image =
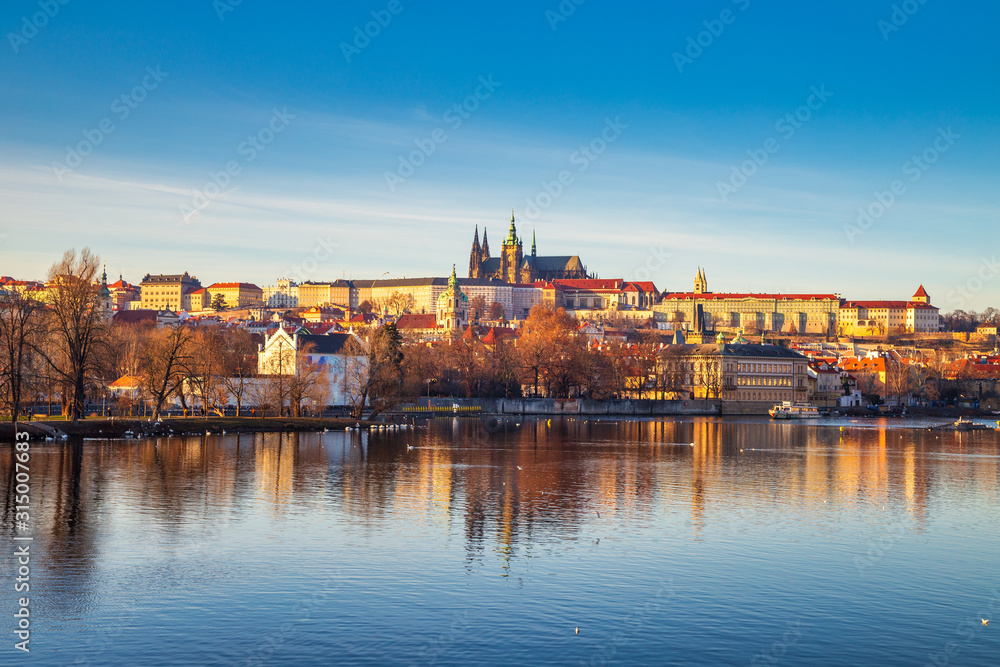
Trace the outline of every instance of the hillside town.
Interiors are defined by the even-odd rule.
[[[321,414],[339,410],[357,416],[402,406],[430,405],[435,398],[465,399],[530,397],[607,400],[700,401],[718,405],[720,413],[765,414],[770,406],[785,401],[809,402],[822,409],[886,412],[940,406],[997,410],[1000,356],[996,345],[1000,311],[941,313],[921,284],[908,299],[852,300],[838,293],[735,293],[711,291],[705,267],[694,267],[691,290],[660,289],[654,282],[592,277],[579,256],[539,256],[534,235],[526,252],[513,215],[498,257],[490,254],[487,230],[474,232],[467,277],[460,277],[454,264],[446,277],[295,282],[284,277],[263,288],[235,277],[206,284],[188,273],[146,274],[134,282],[110,279],[95,255],[69,253],[40,281],[0,277],[3,397],[7,414],[127,415],[192,414]]]

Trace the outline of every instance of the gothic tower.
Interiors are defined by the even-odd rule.
[[[520,282],[520,271],[523,260],[523,244],[517,235],[513,209],[512,212],[511,222],[507,238],[504,240],[501,258],[501,277],[505,282],[512,283],[516,283]]]
[[[703,269],[699,267],[694,284],[693,294],[702,294],[707,293],[707,281]]]
[[[487,231],[484,225],[484,232],[482,244],[482,262],[490,258],[490,254],[487,236]]]
[[[470,254],[469,274],[468,278],[481,278],[482,252],[479,242],[478,231],[478,226],[477,224],[475,233],[474,240]],[[484,230],[484,241],[485,239],[485,228]]]

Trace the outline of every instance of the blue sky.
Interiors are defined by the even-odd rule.
[[[38,279],[65,248],[89,245],[107,261],[109,273],[137,282],[144,273],[190,272],[206,282],[240,279],[268,285],[281,275],[313,279],[446,275],[453,262],[465,271],[474,225],[486,226],[496,250],[514,207],[525,239],[536,229],[540,254],[579,254],[600,277],[650,278],[663,290],[689,289],[698,265],[704,266],[713,291],[838,292],[849,298],[908,298],[922,282],[942,309],[1000,307],[1000,278],[991,267],[998,215],[996,156],[1000,147],[1000,50],[992,33],[1000,15],[996,3],[956,1],[802,3],[722,0],[700,3],[515,2],[474,4],[452,2],[269,3],[227,0],[162,4],[41,0],[11,0],[0,13],[0,273]]]

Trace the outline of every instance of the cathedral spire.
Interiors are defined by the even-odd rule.
[[[517,233],[516,229],[514,213],[513,208],[512,210],[511,221],[507,239],[504,243],[505,246],[512,245],[517,245]]]
[[[533,228],[532,237],[531,252],[531,256],[534,257],[536,256],[536,246],[535,231]]]
[[[487,234],[487,230],[484,225],[484,231],[481,251],[483,260],[490,258],[490,253],[488,243]]]
[[[469,271],[469,278],[478,278],[480,277],[482,258],[482,254],[479,242],[478,231],[478,226],[477,224],[475,233],[474,240],[470,254]]]

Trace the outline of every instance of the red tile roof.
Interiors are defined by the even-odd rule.
[[[218,288],[222,289],[227,288],[234,288],[251,289],[260,290],[260,288],[254,284],[242,282],[225,282],[223,283],[216,283],[208,287],[208,289]]]
[[[595,290],[617,290],[621,289],[623,282],[621,279],[557,279],[550,282],[554,284],[563,286],[565,288]]]
[[[625,286],[624,291],[640,291],[648,293],[653,293],[657,291],[655,285],[650,281],[633,281],[635,282],[630,282]]]
[[[131,324],[150,322],[155,324],[157,320],[157,310],[143,309],[141,310],[126,310],[118,311],[113,317],[114,323]]]
[[[835,294],[786,294],[764,293],[708,293],[696,294],[692,292],[685,292],[681,293],[669,292],[663,296],[668,299],[672,298],[708,300],[745,299],[798,300],[840,300]]]
[[[396,324],[397,329],[433,329],[437,326],[435,314],[403,314],[397,319]]]
[[[843,308],[855,308],[860,307],[868,309],[906,309],[910,308],[919,309],[935,309],[936,307],[920,302],[912,302],[896,300],[889,301],[883,300],[874,300],[872,301],[845,301],[842,305]]]
[[[516,337],[516,332],[512,329],[505,327],[491,327],[486,335],[482,337],[482,342],[486,345],[494,345],[497,341],[505,339]]]

